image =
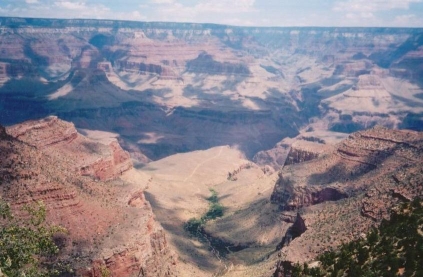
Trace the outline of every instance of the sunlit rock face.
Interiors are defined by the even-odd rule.
[[[390,217],[393,208],[401,203],[408,202],[423,195],[422,177],[423,133],[410,130],[394,130],[377,126],[370,129],[353,133],[339,142],[331,149],[312,160],[286,165],[280,170],[270,200],[280,212],[283,224],[293,224],[281,238],[281,242],[277,247],[280,251],[281,261],[294,263],[314,260],[316,256],[332,248],[336,248],[346,241],[359,239],[371,229]]]
[[[8,125],[53,114],[73,122],[78,128],[97,129],[119,133],[121,145],[135,153],[142,152],[153,160],[175,153],[207,148],[219,145],[237,145],[250,159],[259,151],[270,149],[286,137],[294,137],[307,128],[340,132],[351,132],[371,127],[377,124],[395,128],[421,128],[423,110],[422,73],[423,40],[421,29],[357,28],[269,28],[239,27],[208,24],[129,22],[98,20],[70,20],[2,18],[0,32],[0,123]]]
[[[85,176],[91,176],[103,180],[108,180],[116,178],[132,168],[133,166],[129,153],[123,150],[116,139],[111,138],[101,141],[97,141],[88,138],[78,133],[73,124],[59,119],[55,116],[51,116],[40,120],[29,121],[8,127],[7,132],[12,136],[54,156],[66,156],[73,162],[75,169]]]
[[[66,263],[77,276],[103,276],[105,270],[114,276],[133,276],[143,272],[144,276],[175,276],[177,257],[171,249],[162,226],[156,221],[150,204],[144,197],[143,186],[149,178],[138,174],[137,183],[126,181],[125,176],[133,174],[132,163],[127,152],[123,151],[114,139],[108,144],[90,139],[77,132],[72,123],[59,120],[56,116],[37,121],[31,121],[5,128],[0,125],[0,166],[3,170],[0,179],[0,198],[10,204],[15,216],[28,218],[27,214],[22,211],[25,206],[34,204],[40,201],[44,203],[47,212],[46,223],[66,227],[67,233],[54,236],[61,248],[56,261]],[[81,169],[81,165],[86,164],[93,169],[88,172]]]

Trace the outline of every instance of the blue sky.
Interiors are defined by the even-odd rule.
[[[0,16],[40,17],[53,18],[82,18],[115,19],[146,21],[161,21],[184,22],[213,23],[247,26],[377,26],[400,27],[423,27],[423,0],[120,0],[0,0]]]

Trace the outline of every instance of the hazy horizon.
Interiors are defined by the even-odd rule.
[[[423,0],[324,0],[320,1],[312,0],[299,0],[294,2],[286,0],[270,0],[266,1],[250,0],[218,0],[211,2],[203,0],[149,0],[143,1],[129,0],[118,3],[114,1],[104,0],[3,0],[0,4],[0,16],[9,17],[52,18],[77,19],[101,19],[158,22],[174,22],[207,23],[241,26],[274,27],[417,27],[423,27]]]

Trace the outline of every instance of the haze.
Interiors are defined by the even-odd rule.
[[[0,16],[34,17],[39,18],[89,18],[146,21],[213,23],[246,26],[351,26],[370,27],[374,26],[399,27],[423,27],[423,2],[419,0],[373,0],[369,1],[361,0],[300,0],[296,1],[284,0],[217,0],[212,2],[205,0],[129,0],[125,1],[93,0],[2,0],[0,4]]]

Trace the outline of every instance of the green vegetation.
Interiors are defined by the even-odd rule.
[[[224,212],[224,207],[220,204],[218,200],[218,196],[216,191],[210,188],[211,196],[207,199],[210,203],[209,209],[200,219],[194,218],[192,218],[185,223],[184,225],[184,229],[192,235],[198,237],[202,233],[204,224],[209,220],[215,219],[219,217],[222,217]]]
[[[27,206],[23,209],[28,213],[28,217],[24,219],[18,219],[13,216],[9,205],[0,200],[0,227],[0,276],[14,277],[23,276],[29,277],[34,276],[40,277],[56,275],[60,273],[62,266],[58,263],[54,263],[54,259],[60,250],[53,240],[53,235],[57,233],[64,233],[66,229],[55,226],[49,226],[45,224],[46,212],[45,206],[40,201],[35,207]]]
[[[392,211],[390,221],[384,220],[378,228],[374,228],[365,238],[342,245],[337,252],[327,252],[319,256],[318,259],[321,263],[320,267],[309,269],[308,264],[302,265],[296,264],[293,269],[292,276],[361,276],[370,277],[383,276],[387,277],[394,276],[423,276],[423,207],[421,199],[416,199],[412,202],[403,204]]]

